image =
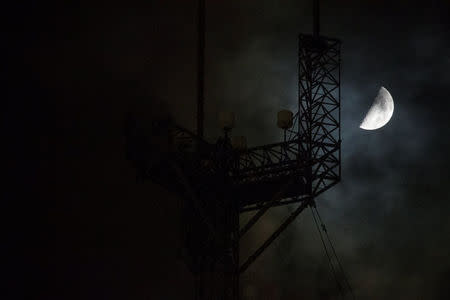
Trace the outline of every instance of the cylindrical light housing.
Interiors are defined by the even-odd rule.
[[[231,130],[235,125],[235,114],[231,112],[226,112],[224,111],[219,113],[219,125],[221,129],[227,130]]]
[[[247,140],[245,136],[233,136],[232,135],[231,142],[233,148],[239,150],[243,150],[247,148]]]
[[[287,110],[282,110],[278,112],[277,126],[282,129],[287,129],[292,127],[293,125],[293,114],[291,111]]]

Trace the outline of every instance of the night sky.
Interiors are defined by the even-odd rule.
[[[128,112],[139,113],[141,119],[148,121],[169,114],[183,126],[194,130],[196,105],[196,1],[169,0],[165,1],[117,2],[82,1],[72,4],[33,1],[2,5],[5,60],[2,119],[7,176],[6,187],[2,192],[2,268],[5,278],[0,294],[1,299],[22,299],[26,296],[42,299],[190,299],[192,278],[180,257],[180,200],[171,192],[150,182],[136,184],[135,171],[125,157],[124,119]],[[450,299],[450,138],[450,3],[446,1],[352,1],[324,0],[322,4],[321,34],[342,39],[342,183],[317,198],[318,207],[358,299]],[[217,115],[220,110],[233,110],[237,116],[237,126],[233,133],[246,136],[250,146],[280,141],[283,133],[276,127],[276,112],[282,109],[297,109],[297,34],[312,32],[312,1],[236,1],[206,0],[206,34],[205,123],[207,140],[214,141],[218,138]],[[291,226],[241,278],[243,299],[262,299],[263,294],[278,299],[338,299],[338,290],[329,272],[325,256],[309,210],[305,211]],[[389,90],[395,102],[394,116],[386,126],[376,131],[362,131],[359,125],[381,86]],[[267,215],[241,244],[241,255],[246,257],[279,223],[290,208],[280,208]]]

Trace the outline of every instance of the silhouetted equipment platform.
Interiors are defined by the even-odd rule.
[[[186,240],[189,255],[188,264],[193,272],[199,274],[216,264],[224,275],[223,288],[234,295],[223,299],[235,299],[239,273],[243,272],[294,219],[308,205],[319,195],[339,182],[341,178],[340,88],[340,40],[316,35],[300,35],[298,53],[298,109],[288,126],[283,127],[284,139],[280,142],[256,147],[234,149],[228,136],[228,132],[215,143],[208,143],[202,137],[168,120],[159,120],[146,127],[131,116],[127,121],[127,155],[136,168],[138,179],[149,178],[186,199],[185,215],[187,227]],[[296,203],[298,206],[269,238],[239,267],[239,238],[271,207]],[[247,224],[239,228],[239,214],[253,210],[258,211]]]

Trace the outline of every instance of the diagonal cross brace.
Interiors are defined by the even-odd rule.
[[[242,227],[239,231],[239,238],[241,238],[267,211],[274,204],[282,199],[283,195],[285,192],[293,182],[295,177],[291,177],[291,178],[275,195],[270,201],[266,202],[262,208],[258,210],[258,212]]]
[[[242,273],[247,270],[250,265],[256,260],[273,241],[285,230],[306,207],[313,202],[314,197],[309,197],[302,202],[296,210],[289,215],[289,216],[267,240],[250,256],[248,258],[239,268],[239,273]]]
[[[177,164],[176,162],[172,161],[170,163],[177,175],[180,179],[183,185],[200,216],[204,222],[212,236],[214,241],[218,244],[220,244],[221,240],[219,239],[216,231],[209,219],[198,199],[191,187],[188,181],[188,180],[181,169]]]

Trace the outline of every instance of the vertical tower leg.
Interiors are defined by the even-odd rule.
[[[307,193],[314,197],[339,182],[340,178],[340,40],[313,35],[300,35],[299,40],[299,137],[299,148],[305,153],[307,168],[306,181],[309,189]]]

